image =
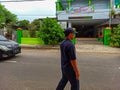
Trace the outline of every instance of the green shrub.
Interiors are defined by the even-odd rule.
[[[63,30],[59,24],[58,24],[57,20],[49,18],[45,18],[42,22],[42,26],[39,32],[39,37],[43,39],[42,40],[46,43],[44,44],[48,44],[55,45],[60,43],[58,42],[60,42],[64,39],[64,35]]]
[[[116,28],[115,26],[111,32],[110,39],[110,45],[116,47],[120,47],[120,23]]]

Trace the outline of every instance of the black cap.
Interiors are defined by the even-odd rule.
[[[67,28],[67,30],[66,28],[64,32],[65,36],[67,36],[71,33],[75,33],[74,32],[73,28]]]

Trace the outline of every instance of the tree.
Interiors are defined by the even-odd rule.
[[[29,31],[30,37],[36,37],[36,29],[35,31],[36,26],[32,24],[30,24],[29,27]]]
[[[34,30],[39,31],[41,22],[39,19],[36,19],[31,22],[31,23],[34,27],[35,25]]]
[[[35,19],[34,22],[33,20],[29,26],[29,30],[31,38],[32,37],[36,37],[37,36],[36,33],[38,30],[39,32],[40,26],[41,21],[39,19]]]
[[[109,14],[109,16],[111,19],[115,18],[116,13],[115,10],[112,9]]]
[[[28,21],[30,20],[21,20],[17,22],[17,25],[18,27],[23,29],[24,30],[28,30],[30,22]]]
[[[120,23],[116,28],[115,26],[111,32],[110,39],[110,44],[111,46],[120,47]]]
[[[13,29],[13,25],[14,27],[17,21],[17,16],[14,14],[13,14],[9,11],[2,5],[0,3],[0,28],[2,28],[6,27],[7,28],[7,32],[10,34],[10,38],[12,36],[12,32],[14,28]]]
[[[4,7],[0,4],[0,28],[4,28],[2,27],[5,22],[6,19],[4,15],[4,9],[3,11]]]
[[[11,13],[11,12],[6,9],[4,12],[5,17],[6,19],[5,24],[14,23],[14,25],[17,21],[17,16],[16,15]]]
[[[40,38],[42,38],[46,45],[47,44],[53,44],[51,45],[59,44],[59,41],[60,43],[62,39],[63,41],[64,35],[63,30],[59,24],[58,25],[57,20],[53,19],[46,17],[48,18],[45,18],[42,22],[42,26],[40,30],[40,35],[39,33]]]
[[[2,5],[0,3],[0,25],[1,27],[4,23],[7,27],[8,24],[12,22],[12,23],[16,23],[17,19],[17,16],[14,14],[13,14],[9,11]]]

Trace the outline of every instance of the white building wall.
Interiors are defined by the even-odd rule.
[[[83,13],[79,12],[80,13],[76,12],[78,13],[72,13],[64,11],[58,12],[57,16],[58,18],[58,20],[69,20],[69,17],[74,16],[74,17],[77,16],[75,17],[82,16],[92,16],[93,18],[91,19],[108,19],[109,17],[110,8],[109,10],[110,2],[110,0],[92,0],[92,4],[94,7],[94,11],[92,12],[87,13],[89,12],[84,13],[86,12]],[[88,7],[88,0],[74,0],[71,7]]]
[[[108,19],[109,17],[109,9],[98,9],[100,10],[96,10],[92,13],[74,13],[76,14],[67,13],[66,11],[62,11],[58,13],[58,20],[69,20],[69,17],[73,17],[74,15],[74,17],[83,16],[92,16],[93,18],[91,19]]]
[[[95,10],[98,9],[109,9],[110,7],[110,0],[92,0],[92,5],[94,6]]]
[[[108,9],[110,4],[110,0],[91,0],[92,4],[91,2],[91,5],[94,5],[95,9]],[[84,7],[88,6],[88,0],[73,0],[72,5],[72,7]]]

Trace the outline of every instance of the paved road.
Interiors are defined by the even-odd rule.
[[[59,50],[55,50],[49,49],[50,50],[44,49],[23,49],[21,54],[15,57],[8,60],[1,61],[0,64],[0,90],[55,90],[55,88],[59,81],[61,77],[60,66],[60,54]],[[95,53],[85,53],[77,52],[77,56],[79,68],[81,72],[81,79],[80,77],[81,83],[81,90],[120,90],[120,65],[120,56],[119,54]],[[69,82],[67,86],[65,89],[66,90],[70,90],[70,87]]]

